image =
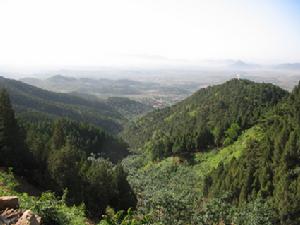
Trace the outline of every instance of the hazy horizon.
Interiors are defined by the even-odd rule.
[[[2,33],[0,37],[0,70],[23,71],[32,71],[75,68],[126,67],[154,68],[178,66],[200,66],[207,61],[240,60],[250,63],[261,64],[293,63],[300,62],[300,32],[299,28],[300,14],[300,3],[292,0],[282,1],[277,0],[247,1],[228,0],[224,1],[197,1],[193,0],[183,1],[164,0],[160,1],[138,0],[121,1],[115,0],[109,1],[79,0],[75,1],[63,0],[42,1],[34,0],[23,1],[13,0],[5,0],[0,2],[0,24]]]

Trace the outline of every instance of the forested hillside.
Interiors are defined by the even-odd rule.
[[[254,141],[250,142],[245,152],[239,160],[235,160],[226,165],[222,164],[207,178],[205,190],[208,196],[216,196],[223,192],[227,192],[231,193],[230,201],[240,206],[247,202],[259,197],[264,199],[274,206],[282,224],[300,224],[300,125],[300,85],[298,85],[287,100],[282,102],[271,112],[265,116],[262,124],[265,133],[264,138],[260,141]]]
[[[241,132],[255,124],[265,112],[275,105],[284,97],[289,94],[280,88],[271,84],[256,83],[246,80],[233,79],[223,84],[202,89],[183,101],[173,106],[161,110],[157,110],[148,114],[135,122],[131,123],[123,132],[123,136],[135,151],[140,148],[144,151],[150,149],[153,159],[157,159],[172,155],[185,154],[201,151],[230,144],[237,139]]]
[[[67,117],[74,120],[91,124],[102,127],[109,133],[116,133],[122,130],[122,123],[126,121],[126,118],[121,115],[118,111],[105,102],[91,101],[78,97],[66,94],[61,94],[48,91],[17,81],[0,77],[0,88],[4,88],[9,92],[13,106],[17,113],[18,117],[23,117],[32,120],[39,120],[43,118],[51,118],[53,119],[63,117]]]
[[[43,194],[41,199],[35,198],[39,205],[32,204],[33,199],[25,195],[20,200],[28,199],[33,208],[50,221],[47,225],[52,225],[51,218],[57,218],[59,224],[81,224],[85,220],[84,213],[98,221],[105,212],[99,225],[229,225],[299,225],[300,218],[300,83],[291,94],[271,84],[257,83],[246,80],[233,79],[223,84],[202,89],[187,99],[171,107],[151,112],[129,124],[122,134],[129,143],[109,134],[103,129],[86,123],[64,118],[53,119],[43,115],[42,119],[21,116],[16,120],[8,94],[4,89],[0,95],[0,167],[12,167],[15,173],[23,176],[34,185],[44,190],[51,189],[57,196],[63,196],[63,200],[59,200],[51,194]],[[57,207],[50,206],[52,214],[45,210],[46,201],[55,203]],[[0,172],[0,182],[4,183],[11,178]],[[79,213],[72,221],[66,214]],[[116,104],[125,109],[121,103],[116,98]],[[68,222],[64,223],[62,217],[68,218]],[[0,184],[0,193],[5,191]],[[83,202],[86,207],[79,207]],[[75,203],[75,208],[68,208]],[[131,147],[131,155],[128,143]]]
[[[138,198],[136,216],[142,215],[150,218],[153,224],[161,222],[165,224],[228,224],[251,225],[272,224],[295,225],[300,223],[300,200],[299,191],[300,177],[299,168],[300,162],[299,141],[300,84],[290,94],[270,84],[259,84],[243,80],[232,80],[224,84],[201,90],[194,95],[173,107],[151,113],[142,118],[124,134],[135,148],[140,148],[136,155],[126,159],[122,162],[129,173],[129,181]],[[202,127],[197,125],[200,119],[209,133],[200,143],[207,141],[207,137],[211,137],[213,141],[200,149],[192,145],[185,145],[193,139],[193,134]],[[186,143],[179,147],[181,154],[171,148],[178,139]],[[135,132],[139,138],[130,139]],[[175,142],[169,141],[171,136]],[[171,144],[169,152],[165,152]],[[220,131],[215,133],[215,129]]]
[[[107,97],[109,98],[97,97],[96,95],[79,93],[77,92],[71,92],[70,94],[73,96],[77,96],[86,99],[90,101],[96,101],[104,103],[108,105],[118,112],[124,117],[130,121],[145,114],[155,109],[151,106],[151,105],[137,101],[130,99],[126,97]]]
[[[140,102],[134,101],[128,98],[120,97],[110,97],[106,100],[105,101],[106,103],[111,106],[115,109],[121,114],[128,119],[134,119],[137,117],[139,117],[153,110],[153,107]]]
[[[152,224],[174,224],[178,225],[193,224],[205,225],[221,224],[222,219],[227,224],[251,225],[272,224],[273,218],[272,208],[259,199],[255,202],[250,202],[240,208],[228,202],[227,194],[221,193],[217,196],[211,196],[207,199],[203,194],[204,184],[207,176],[218,167],[220,163],[226,164],[230,163],[234,159],[238,160],[247,148],[248,142],[253,141],[260,141],[264,134],[261,127],[256,126],[247,130],[240,136],[236,142],[226,147],[213,150],[209,152],[201,152],[193,154],[188,160],[183,159],[179,157],[169,157],[158,162],[150,162],[146,154],[127,157],[123,162],[124,168],[129,171],[129,175],[128,179],[138,198],[138,202],[136,216],[146,216],[151,219]],[[242,223],[236,221],[243,221],[245,214],[253,218]],[[253,223],[253,219],[260,220],[260,223]]]
[[[88,215],[98,219],[108,205],[117,209],[125,209],[135,206],[135,198],[126,179],[126,175],[119,161],[128,154],[127,145],[122,141],[93,126],[79,123],[65,119],[32,122],[23,119],[18,123],[15,117],[8,94],[5,90],[1,90],[0,99],[0,166],[6,168],[12,167],[16,174],[26,177],[28,181],[40,188],[46,190],[51,190],[61,196],[66,189],[68,194],[65,198],[66,203],[79,205],[84,202]]]

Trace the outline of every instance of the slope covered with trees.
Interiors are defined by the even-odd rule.
[[[15,118],[8,94],[4,89],[0,93],[0,167],[12,167],[17,174],[24,176],[35,185],[46,190],[50,189],[61,195],[66,189],[68,194],[65,200],[69,204],[74,204],[78,205],[84,202],[89,215],[98,218],[105,210],[108,204],[116,209],[125,209],[135,206],[135,198],[126,179],[126,175],[119,161],[128,154],[127,145],[122,141],[93,126],[83,124],[65,119],[32,122],[23,120],[19,124]]]
[[[108,104],[104,102],[95,101],[91,101],[78,97],[67,94],[61,94],[48,91],[14,80],[3,78],[5,77],[0,77],[0,88],[5,88],[10,95],[13,107],[16,111],[18,116],[33,120],[39,120],[45,118],[54,118],[67,117],[74,120],[91,124],[104,128],[108,133],[116,133],[122,130],[122,126],[121,124],[128,120],[124,117],[116,110]]]
[[[0,165],[5,166],[15,166],[21,169],[24,165],[24,160],[28,159],[28,154],[24,153],[26,152],[24,144],[24,141],[21,130],[16,120],[14,111],[12,108],[10,101],[9,96],[6,90],[0,90]]]
[[[266,202],[259,198],[239,206],[231,203],[229,194],[221,192],[220,195],[207,197],[205,196],[203,191],[206,178],[211,172],[218,168],[219,163],[226,165],[233,160],[238,160],[244,153],[248,147],[248,143],[255,141],[260,141],[264,136],[264,130],[259,126],[254,126],[243,133],[234,143],[222,148],[217,149],[207,152],[200,152],[193,154],[189,161],[176,156],[169,157],[158,162],[149,161],[146,154],[130,156],[123,160],[124,167],[129,173],[128,180],[135,192],[138,199],[137,209],[127,213],[123,220],[125,222],[130,218],[137,221],[137,224],[149,224],[184,225],[188,224],[197,225],[235,224],[242,225],[272,225],[276,220],[276,214],[273,207]],[[114,222],[116,218],[121,218],[123,214],[119,212],[114,214],[108,211],[108,224],[121,224],[121,222]]]
[[[149,114],[139,120],[124,133],[133,146],[140,149],[134,157],[128,158],[123,162],[129,173],[129,181],[134,189],[138,199],[136,218],[143,214],[154,223],[173,224],[232,224],[249,225],[274,224],[295,225],[300,223],[299,201],[300,178],[299,167],[300,163],[299,146],[300,131],[299,127],[300,109],[300,84],[290,94],[272,85],[266,84],[259,84],[242,80],[233,80],[221,85],[201,90],[186,100],[173,107],[157,111]],[[175,142],[181,139],[187,144],[192,136],[184,136],[193,133],[199,128],[197,125],[198,119],[203,122],[206,128],[211,134],[214,142],[201,149],[184,145],[178,149],[188,152],[189,157],[180,157],[187,155],[171,151],[168,155],[159,153],[159,157],[153,158],[153,154],[159,146],[164,151],[174,144],[169,141],[171,136]],[[214,132],[216,129],[222,131],[218,137]],[[138,138],[130,140],[135,131]],[[202,97],[195,98],[200,92]],[[190,116],[196,118],[191,121]],[[221,101],[223,106],[218,107]]]
[[[262,124],[264,128],[265,136],[261,141],[252,141],[243,155],[239,160],[235,160],[227,165],[220,164],[218,168],[207,178],[205,190],[208,196],[215,196],[223,192],[229,192],[231,195],[231,202],[241,206],[247,202],[260,197],[274,206],[282,224],[299,224],[300,222],[300,128],[300,85],[298,85],[287,100],[280,103],[273,111],[266,115]]]
[[[140,101],[133,100],[127,97],[112,97],[98,96],[91,94],[87,94],[75,92],[73,92],[69,93],[73,96],[77,96],[86,99],[90,101],[96,101],[104,103],[108,105],[118,112],[124,117],[129,120],[132,120],[136,118],[146,114],[154,109],[150,104],[142,103],[144,102]]]
[[[93,216],[100,216],[108,205],[120,209],[135,205],[135,198],[126,180],[126,175],[123,170],[121,165],[117,164],[123,158],[128,155],[127,146],[124,142],[111,136],[99,129],[91,126],[64,119],[61,119],[54,122],[50,121],[45,121],[34,123],[22,122],[23,127],[26,132],[26,143],[32,158],[29,180],[39,186],[45,188],[49,188],[61,194],[66,187],[69,194],[68,202],[78,204],[85,203],[89,213]]]
[[[114,108],[125,117],[130,120],[131,119],[133,119],[139,116],[141,116],[153,110],[153,107],[149,105],[139,102],[132,100],[128,98],[120,97],[109,97],[105,102]]]
[[[174,106],[152,112],[130,124],[123,133],[136,154],[129,155],[128,146],[124,141],[108,134],[100,128],[63,118],[55,120],[45,117],[41,120],[35,120],[22,117],[16,122],[7,91],[0,93],[0,166],[13,167],[16,172],[28,178],[38,187],[53,190],[56,194],[64,196],[64,200],[57,203],[58,207],[53,209],[54,216],[62,209],[70,213],[74,212],[83,213],[78,207],[71,211],[65,207],[69,205],[85,203],[88,215],[99,218],[102,213],[106,213],[100,223],[102,225],[118,225],[122,224],[207,225],[233,224],[244,225],[296,225],[300,223],[300,150],[300,83],[291,94],[271,84],[260,84],[245,80],[234,79],[223,84],[202,89],[190,97]],[[58,202],[54,197],[46,194],[52,202]],[[76,220],[83,221],[85,217],[79,216]]]
[[[173,106],[161,110],[157,110],[148,114],[135,122],[131,123],[123,132],[123,136],[135,151],[140,148],[148,149],[153,159],[157,159],[172,155],[182,155],[194,152],[201,151],[216,147],[225,146],[235,141],[242,131],[254,125],[264,113],[279,102],[284,97],[289,94],[280,88],[271,84],[256,83],[246,80],[233,79],[223,84],[201,89],[197,92],[185,100]]]

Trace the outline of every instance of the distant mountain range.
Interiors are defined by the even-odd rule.
[[[262,64],[252,63],[246,62],[242,60],[207,60],[203,62],[204,67],[213,69],[232,70],[239,70],[243,71],[252,70],[300,70],[300,63],[293,63],[273,64]],[[199,62],[199,66],[203,63]]]
[[[280,64],[274,67],[279,69],[294,70],[300,70],[300,63],[288,63],[284,64]]]

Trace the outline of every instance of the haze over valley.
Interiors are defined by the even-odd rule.
[[[0,225],[300,225],[300,9],[300,2],[295,0],[133,0],[112,0],[108,1],[88,0],[0,0]]]
[[[83,97],[104,99],[111,97],[124,97],[141,102],[156,108],[160,108],[168,106],[182,100],[197,90],[212,85],[222,83],[233,78],[247,79],[259,82],[273,83],[287,90],[291,91],[300,79],[300,63],[292,63],[272,65],[271,66],[254,64],[248,64],[242,61],[226,60],[221,61],[209,61],[209,65],[205,66],[203,62],[197,66],[192,67],[174,68],[171,67],[158,69],[142,68],[137,69],[119,68],[104,68],[97,70],[72,70],[50,71],[39,74],[21,75],[18,79],[23,82],[48,90],[61,93],[72,93]]]

